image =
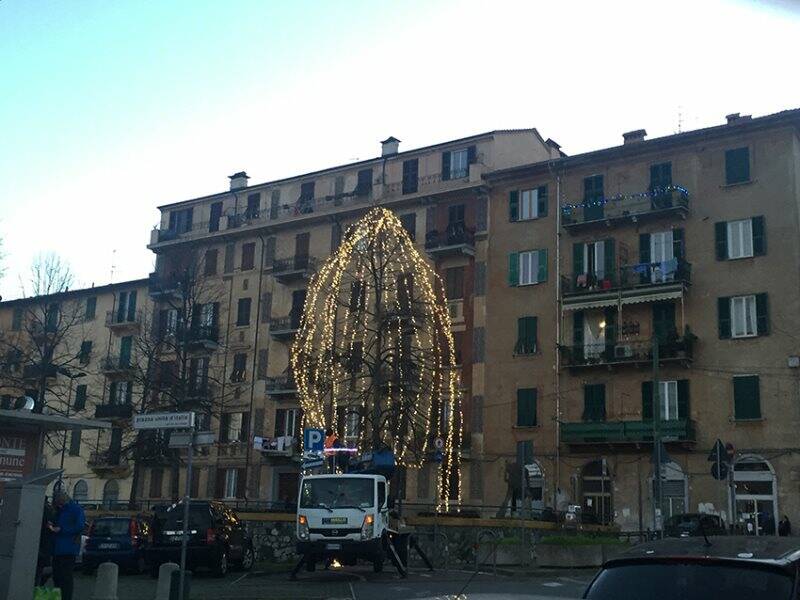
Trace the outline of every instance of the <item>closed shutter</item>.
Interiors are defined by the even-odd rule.
[[[509,193],[509,219],[511,222],[515,222],[519,220],[519,190],[514,190]]]
[[[651,421],[653,418],[653,385],[652,381],[644,381],[641,386],[642,404],[642,421]]]
[[[242,423],[240,432],[239,441],[243,442],[247,442],[249,439],[249,435],[250,413],[242,413]]]
[[[685,253],[684,230],[681,228],[677,228],[672,230],[673,244],[673,257],[681,259],[685,258]]]
[[[517,426],[524,427],[536,426],[536,409],[537,391],[535,388],[517,389]]]
[[[518,286],[519,282],[519,253],[509,253],[509,260],[508,281],[510,286]]]
[[[224,497],[225,490],[226,474],[226,469],[217,469],[216,472],[215,487],[214,498],[220,499]]]
[[[759,336],[768,335],[769,333],[768,305],[766,292],[760,294],[756,294],[756,315],[757,333]]]
[[[127,321],[131,322],[135,321],[136,307],[137,295],[136,290],[129,292],[128,296],[127,317]]]
[[[614,307],[606,307],[604,310],[604,317],[606,325],[604,334],[605,338],[606,351],[609,357],[613,357],[617,336],[617,324],[618,310]]]
[[[220,418],[220,429],[219,436],[220,442],[225,443],[230,442],[228,434],[229,433],[230,417],[230,413],[223,413]]]
[[[109,393],[108,404],[116,404],[117,398],[116,399],[117,393],[117,388],[118,384],[116,381],[112,381],[109,386]]]
[[[614,278],[616,274],[616,270],[614,246],[614,239],[604,240],[604,266],[606,278]]]
[[[588,271],[584,265],[584,249],[585,245],[582,243],[573,243],[573,277],[576,277]]]
[[[233,272],[234,268],[235,243],[229,243],[225,245],[224,264],[224,273],[229,273]]]
[[[128,366],[130,365],[132,346],[132,336],[126,336],[121,339],[120,348],[120,366]]]
[[[584,315],[583,311],[575,311],[573,314],[573,342],[575,346],[583,346],[584,340]]]
[[[584,409],[583,420],[588,422],[599,421],[604,421],[606,418],[605,403],[605,384],[591,384],[584,386]]]
[[[76,390],[76,394],[74,406],[74,410],[79,411],[84,409],[86,404],[87,394],[87,385],[83,384],[77,386]]]
[[[540,186],[537,191],[537,209],[539,218],[547,216],[548,212],[548,196],[547,194],[548,190],[547,186]]]
[[[442,180],[449,180],[450,176],[451,152],[442,152],[442,169],[441,174]]]
[[[523,317],[518,319],[518,337],[515,352],[519,354],[531,354],[536,352],[537,326],[537,317]]]
[[[677,398],[678,420],[688,420],[690,417],[689,390],[689,380],[684,379],[677,381]]]
[[[720,339],[726,339],[731,338],[731,321],[730,298],[726,297],[718,298],[718,331]]]
[[[729,184],[742,183],[750,180],[749,161],[749,147],[745,147],[725,151],[726,183]]]
[[[267,238],[264,253],[265,255],[264,260],[264,264],[265,268],[272,267],[275,259],[276,238],[274,237]]]
[[[133,388],[133,383],[134,382],[130,381],[125,382],[126,386],[125,395],[125,400],[126,404],[130,405],[132,404]]]
[[[266,292],[261,295],[260,317],[260,321],[263,325],[269,323],[271,314],[272,302],[272,295],[270,292]]]
[[[547,279],[547,249],[543,249],[538,251],[538,263],[537,282],[545,282]]]
[[[760,403],[759,378],[758,376],[733,377],[734,389],[734,419],[756,419],[761,418]]]
[[[74,429],[71,433],[69,451],[69,456],[80,456],[81,438],[82,431],[79,429]]]
[[[259,349],[258,353],[257,376],[258,380],[266,380],[267,376],[268,358],[268,349]]]
[[[467,147],[467,161],[468,165],[474,164],[477,160],[477,150],[475,144]]]
[[[766,253],[766,244],[765,223],[763,215],[752,218],[752,232],[753,252],[754,256],[765,255]]]
[[[715,225],[715,240],[716,260],[726,260],[728,256],[727,223],[725,222],[717,222]]]

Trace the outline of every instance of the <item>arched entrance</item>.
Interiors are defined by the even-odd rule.
[[[613,484],[606,460],[600,459],[586,464],[583,468],[581,474],[581,488],[583,521],[589,523],[607,524],[613,522],[613,498],[612,494]]]
[[[757,455],[748,455],[737,459],[733,466],[734,492],[734,524],[741,528],[743,533],[749,535],[775,535],[778,514],[777,491],[777,482],[774,470],[769,462]]]

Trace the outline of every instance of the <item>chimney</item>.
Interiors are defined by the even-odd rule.
[[[385,140],[381,142],[382,147],[382,151],[381,156],[385,157],[398,153],[399,146],[400,140],[399,140],[391,136]]]
[[[748,121],[752,119],[752,115],[747,115],[741,116],[740,113],[733,113],[726,115],[726,120],[728,125],[730,125],[745,121]]]
[[[624,143],[625,145],[638,142],[643,142],[647,134],[645,129],[636,130],[624,133],[623,134]]]
[[[230,191],[246,188],[248,184],[247,182],[249,178],[245,171],[241,171],[229,176],[230,182]]]

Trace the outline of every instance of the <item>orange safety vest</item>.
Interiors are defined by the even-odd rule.
[[[324,444],[325,449],[326,448],[333,448],[335,443],[338,439],[335,433],[331,435],[326,437]]]

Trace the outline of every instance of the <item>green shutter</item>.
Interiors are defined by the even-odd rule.
[[[128,405],[132,404],[133,394],[133,382],[128,380],[126,388],[126,394],[125,401]]]
[[[573,311],[573,342],[575,346],[582,346],[584,342],[584,316],[583,311]]]
[[[537,191],[537,212],[539,218],[547,216],[548,211],[548,207],[547,186],[540,186]]]
[[[509,192],[509,219],[512,223],[518,221],[519,217],[519,190],[515,190]]]
[[[442,170],[441,174],[442,180],[450,180],[451,152],[442,152]]]
[[[731,321],[730,298],[726,297],[718,298],[718,331],[720,339],[726,339],[731,338]]]
[[[758,376],[733,377],[734,391],[734,418],[738,420],[761,418],[760,403],[759,378]]]
[[[69,456],[79,456],[80,454],[81,439],[82,429],[74,429],[71,433],[69,452]]]
[[[744,183],[750,180],[749,163],[749,147],[733,149],[725,151],[726,184]]]
[[[518,319],[518,335],[517,342],[515,346],[515,353],[520,354],[532,354],[536,352],[537,326],[537,317],[522,317]]]
[[[644,381],[641,386],[642,398],[642,421],[651,421],[653,418],[653,385],[652,381]]]
[[[547,279],[547,249],[543,249],[538,251],[538,263],[537,282],[545,282]]]
[[[508,281],[510,286],[518,286],[519,282],[519,276],[518,272],[519,266],[519,253],[509,253],[509,260]]]
[[[121,339],[120,348],[120,366],[130,366],[132,343],[132,336],[126,336]]]
[[[583,262],[584,252],[584,243],[573,243],[573,280],[579,275],[584,273],[589,269],[585,269]]]
[[[678,420],[687,420],[690,418],[689,401],[689,380],[684,379],[677,381]]]
[[[109,393],[108,404],[116,404],[116,398],[117,382],[111,381],[109,388]]]
[[[605,278],[610,280],[615,283],[617,282],[617,271],[615,262],[614,241],[613,239],[604,240],[604,260]]]
[[[517,389],[517,426],[524,427],[536,426],[536,410],[537,390],[534,388]]]
[[[614,355],[614,348],[616,344],[617,334],[617,322],[618,310],[614,307],[606,307],[604,310],[604,316],[606,325],[605,330],[605,337],[606,351],[610,360]]]
[[[684,230],[681,228],[677,228],[672,230],[673,242],[673,254],[675,258],[685,258],[684,234]]]
[[[756,294],[756,314],[757,334],[760,336],[769,335],[768,305],[766,292],[760,294]]]
[[[764,255],[766,254],[766,246],[765,227],[764,216],[757,216],[752,219],[753,252],[755,256]]]
[[[639,262],[649,264],[651,261],[651,250],[650,233],[643,233],[639,235]]]
[[[728,256],[727,239],[727,222],[717,222],[715,225],[715,238],[716,260],[727,260]]]
[[[583,420],[588,422],[599,421],[604,421],[606,417],[605,408],[605,384],[592,384],[584,386],[584,409]]]

